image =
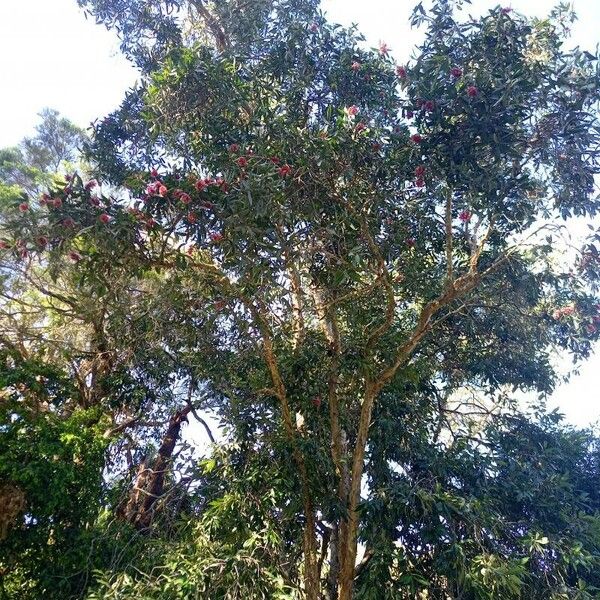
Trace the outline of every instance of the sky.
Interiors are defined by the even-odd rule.
[[[103,116],[118,106],[126,90],[137,82],[138,72],[120,55],[118,40],[114,34],[86,19],[74,0],[0,0],[0,75],[3,85],[0,94],[0,147],[14,145],[27,135],[31,135],[37,121],[36,115],[45,107],[54,108],[80,126],[87,127],[95,119]],[[416,43],[421,39],[421,31],[410,29],[409,18],[415,0],[322,0],[322,6],[332,21],[347,25],[356,23],[371,45],[377,46],[381,40],[387,42],[399,63],[408,60]],[[570,382],[559,387],[550,401],[550,406],[559,408],[571,423],[581,427],[600,420],[600,351],[581,367],[579,375],[572,377]],[[600,40],[600,0],[575,0],[574,7],[579,17],[572,29],[574,45],[593,51]],[[556,4],[556,0],[506,0],[503,5],[528,15],[542,17]],[[496,5],[494,0],[473,0],[468,12],[476,16]],[[566,371],[569,362],[566,358],[562,362]]]

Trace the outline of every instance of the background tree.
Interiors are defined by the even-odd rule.
[[[134,498],[111,506],[153,537],[135,565],[111,564],[93,597],[207,597],[410,598],[423,591],[436,598],[594,597],[598,544],[597,498],[587,483],[598,472],[595,437],[561,427],[553,417],[520,415],[511,400],[514,390],[552,391],[556,376],[549,352],[569,350],[576,359],[587,357],[598,334],[596,234],[564,260],[554,252],[564,221],[596,214],[598,76],[593,55],[561,46],[567,12],[558,9],[549,20],[531,21],[498,7],[479,20],[456,21],[451,1],[438,0],[429,14],[417,9],[415,20],[427,23],[427,39],[412,65],[395,65],[386,46],[367,51],[356,32],[328,24],[311,3],[288,1],[266,3],[244,14],[236,2],[219,3],[212,13],[202,4],[85,2],[99,20],[121,29],[125,51],[143,67],[144,80],[116,114],[99,123],[89,151],[99,175],[122,188],[121,200],[76,176],[7,214],[3,243],[7,264],[25,279],[33,270],[54,282],[65,279],[85,305],[94,351],[98,377],[82,376],[83,388],[96,381],[92,406],[111,406],[112,432],[121,433],[147,415],[172,415],[157,456],[160,473],[174,464],[173,432],[183,416],[203,407],[216,412],[230,440],[183,478],[196,483],[174,509],[153,486],[175,475],[145,478],[155,503]],[[188,515],[188,527],[163,527],[161,514]],[[563,455],[575,458],[568,470]]]

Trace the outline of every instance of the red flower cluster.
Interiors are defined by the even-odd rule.
[[[399,78],[403,79],[407,77],[407,69],[403,66],[397,66],[396,69],[396,74]]]
[[[471,212],[467,210],[463,210],[459,215],[459,219],[461,222],[466,223],[470,221],[472,216]]]
[[[286,164],[284,164],[278,169],[278,173],[281,177],[285,177],[289,175],[292,169],[290,165]]]
[[[477,87],[473,86],[469,86],[467,89],[467,95],[472,98],[477,96],[479,92],[478,91]]]
[[[557,320],[565,316],[570,316],[574,314],[575,312],[575,306],[571,304],[561,308],[557,309],[553,312],[553,317],[556,321]]]
[[[418,144],[419,142],[420,144],[422,140],[422,136],[419,134],[413,134],[410,139],[411,139],[411,141]]]

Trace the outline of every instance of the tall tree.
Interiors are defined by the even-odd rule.
[[[140,379],[156,378],[160,389],[202,390],[228,430],[234,448],[205,465],[202,494],[214,499],[203,519],[215,545],[198,564],[212,574],[227,559],[245,574],[236,584],[221,575],[206,579],[190,565],[197,555],[179,546],[177,557],[195,577],[193,587],[174,582],[185,598],[201,592],[211,597],[246,597],[409,598],[426,589],[432,597],[475,598],[592,594],[598,545],[597,499],[585,487],[586,478],[598,471],[593,438],[510,412],[510,389],[551,392],[556,378],[549,352],[569,350],[577,360],[587,356],[598,334],[597,233],[567,259],[556,255],[563,221],[593,217],[598,209],[593,178],[598,169],[598,74],[594,55],[562,48],[568,12],[557,10],[548,20],[530,20],[498,7],[478,20],[456,20],[452,1],[436,0],[430,14],[418,9],[414,20],[427,23],[427,37],[412,65],[396,65],[386,45],[367,51],[355,31],[328,24],[311,3],[283,0],[258,4],[247,13],[233,0],[209,8],[202,3],[84,2],[100,21],[121,28],[125,50],[144,67],[144,81],[117,113],[99,124],[90,151],[100,173],[124,189],[120,200],[76,176],[35,203],[13,206],[3,236],[5,256],[26,273],[38,255],[50,272],[71,272],[96,311],[100,305],[107,356],[116,355],[124,332]],[[110,577],[100,594],[170,598],[168,566],[157,578]],[[562,514],[551,520],[542,500],[562,476],[563,484],[550,506],[571,502]],[[255,548],[270,573],[260,585],[244,548]],[[550,464],[568,450],[582,466],[567,475]],[[134,315],[111,285],[123,280]],[[585,525],[573,526],[582,511]]]

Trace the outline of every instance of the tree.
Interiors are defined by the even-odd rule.
[[[205,580],[193,564],[219,565],[228,555],[240,573],[258,573],[243,548],[258,548],[267,587],[243,588],[248,597],[365,598],[409,598],[423,590],[438,598],[517,598],[522,593],[593,597],[598,544],[597,497],[591,499],[585,483],[598,468],[594,437],[521,416],[510,407],[511,390],[551,391],[556,376],[548,354],[556,348],[584,359],[598,335],[597,232],[573,255],[574,266],[558,260],[553,245],[561,242],[561,220],[590,219],[598,210],[593,178],[598,169],[598,76],[593,55],[561,46],[568,14],[558,9],[549,20],[531,21],[499,7],[478,20],[457,21],[451,1],[437,0],[430,14],[418,9],[414,20],[427,22],[428,35],[413,64],[396,66],[386,46],[366,51],[357,32],[328,24],[311,3],[284,0],[260,3],[246,15],[236,2],[220,2],[211,14],[203,3],[84,2],[99,20],[122,30],[124,49],[144,67],[144,81],[116,114],[98,124],[90,152],[99,174],[122,189],[119,200],[76,175],[40,199],[12,209],[3,236],[6,257],[26,273],[39,255],[47,272],[69,274],[101,321],[102,356],[118,356],[122,335],[134,359],[121,362],[134,379],[179,401],[204,397],[226,426],[234,446],[195,475],[202,484],[200,529],[212,520],[214,545],[173,546],[175,556],[158,577],[110,576],[99,593],[170,597],[169,568],[184,563],[197,588],[175,581],[185,598],[198,591],[226,598],[231,580]],[[567,450],[583,466],[554,473],[550,463]],[[100,388],[100,398],[110,402],[125,385],[113,380],[114,387]],[[120,417],[141,408],[124,395]],[[553,520],[542,500],[566,509]],[[573,526],[583,511],[585,525]],[[251,575],[237,583],[253,586]],[[460,400],[470,390],[476,400]]]

